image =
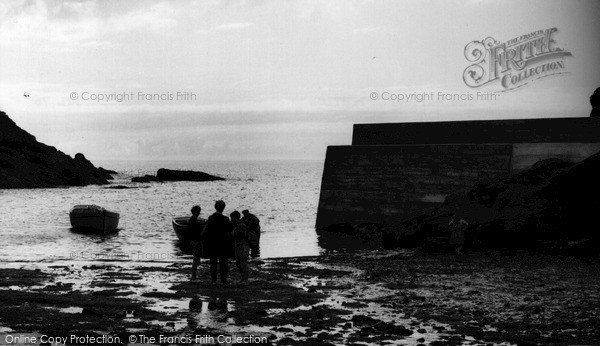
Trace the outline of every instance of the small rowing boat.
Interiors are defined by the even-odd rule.
[[[195,238],[199,237],[193,234],[193,229],[189,225],[189,216],[183,216],[181,217],[176,217],[172,219],[173,228],[180,242],[184,244],[188,243]],[[198,219],[199,223],[200,223],[199,227],[200,231],[204,226],[207,220],[202,219]]]
[[[70,211],[69,215],[72,228],[78,230],[85,230],[95,232],[108,233],[116,231],[119,223],[119,214],[115,212],[109,211],[97,205],[75,205]]]

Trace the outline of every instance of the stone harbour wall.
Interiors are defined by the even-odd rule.
[[[396,222],[422,214],[442,203],[446,196],[467,191],[480,181],[504,174],[512,173],[526,169],[542,159],[557,158],[572,162],[579,162],[600,150],[600,118],[559,118],[555,119],[535,119],[418,123],[358,124],[354,126],[353,144],[349,146],[328,146],[324,167],[316,225],[317,229],[340,223],[349,223],[355,225],[366,222],[383,224]]]

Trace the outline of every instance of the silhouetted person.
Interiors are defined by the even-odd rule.
[[[454,250],[457,255],[462,255],[462,249],[464,245],[465,241],[465,236],[466,230],[468,226],[468,222],[463,218],[459,217],[456,214],[452,219],[448,225],[452,227],[452,232],[449,239],[449,244],[454,246]]]
[[[242,283],[248,281],[249,271],[248,263],[249,251],[249,247],[247,235],[247,228],[245,224],[240,220],[241,214],[237,211],[233,211],[230,215],[232,226],[233,228],[232,233],[234,244],[236,265],[240,273]]]
[[[594,92],[590,97],[590,103],[592,107],[592,110],[590,116],[593,117],[600,117],[600,88],[597,88]]]
[[[228,258],[231,252],[231,241],[230,237],[231,229],[230,219],[222,214],[225,207],[225,201],[219,200],[215,202],[216,212],[209,217],[205,226],[202,237],[204,245],[204,256],[210,258],[210,271],[212,283],[216,283],[217,279],[217,265],[219,268],[221,283],[227,284],[228,266]]]
[[[247,226],[248,236],[248,242],[250,247],[251,253],[251,258],[256,258],[260,256],[260,235],[261,231],[260,226],[260,221],[257,216],[251,213],[247,209],[242,211],[242,214],[245,216],[240,220]]]
[[[201,239],[203,222],[198,219],[201,211],[201,206],[196,205],[191,208],[192,215],[188,221],[188,225],[191,230],[191,247],[193,251],[193,259],[191,280],[196,280],[197,276],[197,270],[202,254],[202,243]]]

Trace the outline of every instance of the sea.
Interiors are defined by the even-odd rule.
[[[201,217],[205,218],[214,212],[214,202],[220,199],[226,202],[225,216],[235,210],[248,209],[261,220],[261,257],[265,258],[319,255],[323,250],[319,247],[315,224],[323,165],[322,161],[134,161],[112,160],[93,163],[118,172],[111,184],[61,188],[0,190],[0,262],[110,261],[161,262],[188,260],[189,256],[180,250],[171,222],[174,217],[191,215],[190,208],[198,204],[202,207]],[[72,230],[69,219],[69,210],[77,204],[95,204],[120,214],[118,233],[105,236],[79,233]],[[223,181],[199,182],[131,183],[131,177],[149,174],[154,175],[159,168],[203,171],[227,179]],[[129,187],[125,189],[110,188],[118,185]]]

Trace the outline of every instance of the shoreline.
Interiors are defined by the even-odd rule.
[[[234,264],[230,262],[231,285],[209,284],[206,260],[201,263],[200,282],[189,282],[191,261],[148,263],[123,266],[123,262],[73,263],[27,263],[18,268],[0,268],[0,300],[4,307],[0,314],[0,335],[30,333],[58,336],[96,336],[104,334],[116,337],[125,345],[131,335],[154,337],[153,341],[201,336],[257,336],[269,344],[290,345],[309,343],[326,345],[357,344],[420,344],[441,345],[491,343],[524,344],[572,343],[587,344],[600,342],[600,278],[598,257],[579,257],[518,250],[469,253],[459,258],[446,254],[429,254],[413,251],[394,251],[374,250],[251,261],[251,280],[245,285],[237,284],[238,274]]]

